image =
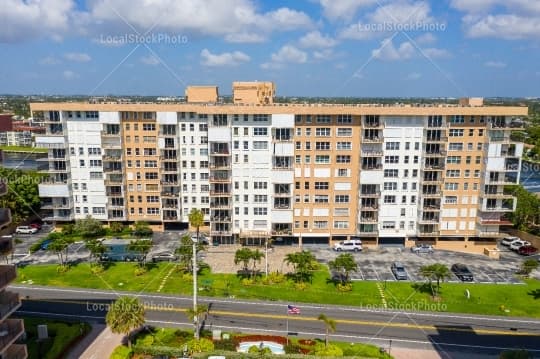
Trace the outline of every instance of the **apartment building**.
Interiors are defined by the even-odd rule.
[[[16,342],[25,332],[23,319],[10,319],[9,316],[15,312],[21,305],[21,302],[18,293],[11,292],[7,290],[7,286],[16,279],[16,267],[13,265],[0,265],[0,333],[3,333],[0,337],[0,358],[21,359],[26,359],[28,355],[26,346],[21,344],[16,344]],[[11,214],[9,209],[0,208],[0,227],[2,229],[10,224],[11,220]],[[8,252],[13,249],[13,241],[11,236],[0,237],[0,247],[3,253]],[[0,183],[0,196],[6,195],[8,189],[5,183]]]
[[[105,221],[146,221],[164,230],[186,223],[192,207],[204,211],[213,240],[221,244],[272,236],[284,243],[327,243],[331,240],[360,237],[368,243],[384,245],[408,245],[418,240],[469,246],[498,238],[500,225],[508,224],[505,213],[515,210],[516,200],[503,190],[505,185],[518,183],[523,145],[512,140],[510,133],[523,124],[519,117],[527,116],[527,107],[485,106],[477,99],[458,105],[371,105],[279,104],[267,105],[212,103],[140,104],[37,103],[31,105],[33,113],[47,124],[47,133],[36,138],[37,146],[49,149],[49,180],[38,187],[51,221],[69,221],[89,214]]]

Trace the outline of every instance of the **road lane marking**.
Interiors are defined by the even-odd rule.
[[[374,309],[368,309],[360,307],[339,307],[336,305],[317,305],[306,303],[301,305],[304,308],[320,310],[333,310],[345,312],[352,312],[377,314],[382,312],[386,314],[396,313],[406,315],[422,317],[433,317],[443,319],[456,319],[514,323],[521,324],[529,324],[540,325],[540,320],[534,320],[510,319],[502,317],[492,317],[477,315],[468,316],[450,313],[450,314],[430,312],[385,311]],[[7,288],[35,291],[43,291],[73,293],[89,295],[90,294],[98,294],[117,297],[122,294],[135,296],[135,297],[185,301],[191,302],[192,298],[169,295],[157,295],[150,293],[140,293],[124,291],[114,292],[110,291],[90,289],[86,290],[66,288],[39,286],[11,285]],[[282,307],[287,302],[276,303],[260,301],[258,302],[253,302],[241,299],[237,300],[229,300],[217,297],[201,297],[200,300],[204,302],[232,304],[238,304],[273,307]],[[105,299],[115,299],[113,298],[102,298]]]
[[[432,325],[426,325],[403,323],[353,320],[343,319],[335,319],[336,323],[362,326],[403,328],[413,330],[417,329],[421,330],[446,331],[496,335],[523,336],[540,336],[540,333],[524,332],[505,330],[477,329],[471,328],[443,327]],[[290,316],[279,314],[266,314],[215,310],[211,310],[210,315],[216,315],[236,317],[257,318],[274,319],[294,321],[306,321],[315,322],[319,320],[317,317],[301,316]],[[23,301],[29,301],[51,303],[76,304],[90,306],[95,305],[103,307],[104,303],[85,301],[46,300],[32,299],[23,299]],[[146,310],[157,312],[176,312],[185,313],[187,308],[168,307],[157,305],[151,305],[149,306],[144,306]]]

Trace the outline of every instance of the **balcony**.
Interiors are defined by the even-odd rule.
[[[422,183],[428,185],[441,185],[443,182],[443,180],[439,178],[425,178],[425,176]]]
[[[15,266],[11,265],[0,265],[0,289],[5,287],[6,286],[16,278],[16,270]]]
[[[74,219],[74,215],[71,213],[67,214],[57,214],[47,215],[41,219],[43,219],[43,221],[49,221],[53,222],[58,221],[73,221]]]
[[[118,131],[101,131],[101,136],[104,137],[118,137],[120,136],[120,132]]]
[[[208,153],[212,156],[228,156],[230,155],[230,151],[228,149],[218,148],[211,148],[210,152]]]
[[[447,143],[448,141],[448,137],[443,135],[441,136],[428,136],[424,137],[424,142],[431,143]]]
[[[21,303],[18,293],[6,291],[3,291],[0,297],[0,321],[2,321],[8,317],[20,307]]]
[[[361,210],[364,211],[377,211],[378,209],[378,205],[373,203],[361,203],[360,206]]]
[[[440,197],[442,193],[440,192],[442,191],[425,191],[421,193],[424,198],[433,198]]]
[[[0,334],[5,334],[2,336],[0,336],[0,348],[6,348],[13,344],[24,332],[24,324],[22,319],[8,319],[4,321],[4,322],[0,324]],[[6,357],[11,358],[12,357]]]
[[[378,230],[376,225],[368,225],[367,227],[359,226],[358,233],[358,235],[373,236],[377,236],[378,232]]]
[[[176,215],[163,215],[163,220],[166,221],[176,221],[178,220],[178,216]]]
[[[446,150],[431,150],[429,151],[425,151],[424,153],[424,157],[446,157],[447,153]]]
[[[230,176],[210,176],[209,178],[209,182],[212,183],[230,183],[231,181],[231,180]]]
[[[293,139],[292,135],[284,135],[280,136],[273,136],[272,139],[275,142],[292,142],[293,140]]]
[[[384,140],[383,136],[368,136],[366,137],[362,137],[362,142],[365,143],[383,143],[384,141]]]
[[[27,359],[28,355],[27,349],[26,345],[22,344],[12,344],[8,349],[3,352],[3,357],[11,359]]]
[[[383,166],[382,164],[363,164],[361,167],[362,170],[367,170],[365,171],[374,170],[382,170]]]
[[[503,238],[507,235],[506,234],[498,232],[499,231],[485,231],[481,230],[478,232],[478,236],[484,238]]]
[[[419,225],[420,224],[438,224],[439,222],[439,217],[424,217],[418,220]]]
[[[112,173],[121,174],[122,172],[122,167],[104,167],[103,170],[105,173],[109,173],[114,174]]]
[[[104,149],[115,148],[120,149],[121,147],[121,142],[120,137],[115,137],[117,138],[112,137],[110,138],[104,138],[101,144],[101,147]]]
[[[361,152],[361,156],[364,157],[379,157],[383,156],[384,152],[383,151],[369,150],[362,150]]]
[[[227,170],[231,168],[231,164],[229,162],[225,162],[213,162],[209,163],[209,168],[215,170]]]
[[[483,196],[489,199],[489,198],[498,199],[513,199],[516,197],[511,194],[507,193],[506,193],[502,191],[498,192],[485,192],[485,191],[481,194],[483,194]]]
[[[211,190],[210,193],[211,196],[218,197],[228,197],[231,195],[231,191],[229,190]]]
[[[508,219],[503,216],[498,218],[496,217],[477,217],[477,222],[481,225],[499,225],[497,226],[513,225],[513,223]]]
[[[424,209],[422,210],[429,212],[433,212],[440,211],[440,204],[424,204],[422,208]]]
[[[210,204],[210,208],[213,209],[229,209],[232,207],[231,203],[225,202],[211,202]]]
[[[109,200],[107,203],[107,206],[112,209],[113,208],[124,209],[125,206],[123,202],[121,202]]]
[[[508,176],[503,178],[501,177],[492,177],[488,178],[487,182],[488,184],[507,185],[514,185],[518,184],[517,178]]]
[[[228,216],[213,216],[212,218],[211,216],[211,221],[215,223],[229,223],[231,222],[231,218]]]
[[[444,164],[438,163],[425,163],[424,169],[432,170],[436,171],[440,171],[444,170]]]
[[[274,203],[273,209],[278,210],[290,210],[291,208],[291,204],[289,203]]]
[[[380,191],[361,191],[360,193],[360,197],[369,198],[376,198],[380,197],[381,193]]]
[[[361,217],[359,221],[359,223],[378,223],[378,221],[377,217]]]
[[[69,209],[73,208],[74,204],[70,201],[65,201],[67,202],[43,202],[41,206],[41,209]]]
[[[292,194],[289,192],[277,192],[272,195],[276,198],[280,198],[291,197]]]
[[[175,174],[179,172],[178,168],[176,167],[161,167],[160,169],[161,173],[168,173]]]
[[[175,198],[179,196],[179,192],[176,192],[162,191],[161,194],[162,197],[173,198]]]
[[[514,210],[514,208],[510,206],[486,206],[480,208],[480,211],[485,212],[513,212]]]
[[[363,126],[364,128],[371,129],[382,129],[384,128],[384,124],[380,121],[371,122],[364,121]]]

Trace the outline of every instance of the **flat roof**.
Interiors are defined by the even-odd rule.
[[[202,104],[192,103],[118,103],[114,102],[102,103],[74,102],[38,102],[40,103],[30,103],[31,111],[91,111],[114,112],[124,111],[143,112],[192,112],[206,114],[316,114],[336,115],[340,114],[361,115],[383,115],[392,116],[403,115],[414,116],[443,115],[454,115],[479,116],[483,115],[502,116],[528,116],[528,106],[480,106],[476,107],[442,104],[411,105],[361,104],[325,104],[321,103],[307,104],[287,104],[277,103],[266,105],[234,104],[224,104],[206,103]]]

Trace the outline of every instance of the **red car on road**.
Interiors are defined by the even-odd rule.
[[[536,247],[529,245],[527,246],[523,246],[518,249],[518,253],[521,255],[525,255],[527,255],[525,256],[537,254],[538,250]]]

